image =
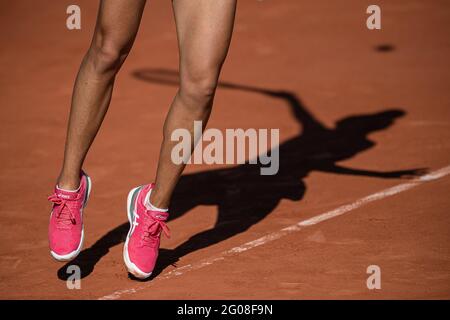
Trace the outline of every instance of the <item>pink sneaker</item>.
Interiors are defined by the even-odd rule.
[[[125,264],[129,272],[138,278],[143,279],[148,278],[151,274],[154,268],[158,255],[161,232],[163,230],[167,237],[170,237],[169,230],[165,223],[170,213],[165,212],[153,211],[146,208],[144,204],[146,196],[154,186],[153,183],[132,189],[129,193],[127,202],[128,218],[130,223],[130,227],[124,247],[123,253]]]
[[[91,180],[83,171],[79,189],[76,191],[68,191],[60,190],[55,186],[54,193],[47,199],[53,203],[49,226],[49,243],[51,255],[58,261],[68,261],[76,257],[81,250],[84,238],[83,225],[83,210],[87,203],[91,188]]]

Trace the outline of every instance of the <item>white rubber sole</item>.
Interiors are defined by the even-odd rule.
[[[80,244],[76,250],[65,255],[60,255],[56,253],[51,250],[50,251],[51,256],[58,261],[62,262],[66,262],[71,260],[75,258],[81,252],[84,242],[84,222],[82,228]],[[83,206],[81,210],[81,217],[83,217],[83,211],[86,206],[89,199],[90,194],[92,185],[90,177],[86,174],[85,173],[87,180],[87,190],[85,200]]]
[[[127,214],[130,225],[130,228],[128,233],[126,239],[123,251],[123,258],[127,269],[129,273],[130,273],[137,278],[141,279],[145,279],[149,277],[153,272],[146,273],[141,270],[130,260],[128,252],[128,242],[131,235],[133,229],[134,217],[132,210],[134,210],[135,206],[132,207],[133,196],[140,187],[136,187],[129,192],[127,199]]]

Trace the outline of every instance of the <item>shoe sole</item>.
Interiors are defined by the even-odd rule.
[[[50,251],[51,256],[56,260],[62,262],[66,262],[71,260],[75,258],[81,251],[83,246],[84,240],[84,222],[83,224],[81,234],[81,238],[80,243],[77,249],[76,250],[65,255],[60,255],[56,253],[51,250]],[[84,202],[83,207],[81,210],[81,217],[83,221],[83,212],[88,202],[91,190],[91,181],[90,177],[86,174],[85,174],[87,181],[87,191],[86,193]]]
[[[130,228],[126,239],[123,251],[123,258],[128,271],[130,273],[137,278],[141,279],[145,279],[149,277],[153,272],[147,273],[142,271],[130,260],[128,252],[128,243],[132,233],[134,224],[134,212],[135,206],[134,204],[137,198],[139,191],[142,187],[136,187],[129,192],[127,199],[127,216],[130,224]]]

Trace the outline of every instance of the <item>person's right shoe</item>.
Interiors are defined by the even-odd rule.
[[[169,230],[165,223],[170,213],[149,210],[145,205],[145,200],[147,195],[153,187],[153,183],[132,189],[129,193],[127,203],[128,218],[130,223],[130,229],[127,236],[123,251],[124,261],[128,271],[137,278],[142,279],[148,278],[151,274],[155,266],[159,249],[161,232],[163,231],[170,238]]]
[[[55,186],[54,193],[47,199],[53,203],[52,211],[50,217],[48,233],[50,252],[53,257],[59,261],[70,261],[78,255],[82,248],[84,236],[83,225],[83,210],[87,203],[91,189],[91,179],[82,171],[80,185],[78,191],[64,191]]]

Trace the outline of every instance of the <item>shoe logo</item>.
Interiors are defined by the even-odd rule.
[[[130,238],[134,231],[137,225],[138,227],[139,223],[137,222],[137,218],[139,217],[136,213],[135,211],[134,213],[134,220],[131,225],[131,229],[129,233],[128,234],[128,238]]]

